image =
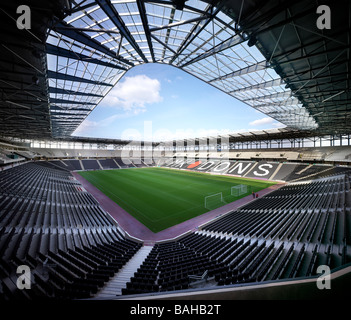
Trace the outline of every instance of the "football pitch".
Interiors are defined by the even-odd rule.
[[[220,175],[216,175],[157,167],[150,167],[146,168],[136,168],[109,170],[89,171],[79,172],[79,174],[121,207],[155,233],[170,227],[246,196],[253,191],[257,192],[274,184],[273,182]],[[232,195],[231,188],[240,184],[247,185],[247,192],[239,196]],[[222,193],[221,197],[216,195]],[[207,206],[211,202],[211,207]]]

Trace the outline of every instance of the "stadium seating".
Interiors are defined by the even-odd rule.
[[[197,280],[206,272],[208,286],[213,286],[213,280],[219,285],[226,285],[301,277],[315,276],[317,265],[326,264],[333,269],[351,261],[351,256],[346,251],[351,242],[350,191],[350,178],[347,174],[333,178],[323,179],[312,182],[291,184],[259,199],[205,226],[201,230],[169,243],[155,245],[148,257],[121,293],[126,294],[134,294],[151,292],[181,290],[191,287],[193,274]]]
[[[119,167],[113,159],[100,159],[99,161],[101,165],[103,168],[104,169],[115,169],[119,168]]]
[[[282,181],[298,181],[317,178],[336,174],[349,171],[351,168],[347,167],[337,167],[330,165],[324,165],[314,164],[314,165],[298,163],[284,163],[261,161],[245,161],[241,160],[237,161],[231,160],[217,160],[201,161],[190,160],[179,158],[181,159],[173,159],[163,160],[159,165],[166,167],[180,169],[185,169],[203,172],[208,172],[253,178]]]
[[[83,170],[83,169],[79,160],[63,160],[64,163],[68,165],[67,166],[71,169],[69,170]]]
[[[101,168],[97,160],[95,159],[92,159],[88,160],[81,160],[84,170],[97,170],[101,169]]]
[[[40,297],[69,299],[92,297],[103,284],[115,273],[138,251],[142,244],[125,238],[115,221],[104,211],[93,197],[81,187],[80,183],[72,179],[70,173],[64,170],[56,168],[49,162],[30,163],[0,172],[0,277],[1,281],[0,296],[7,299],[15,298],[27,298],[34,299]],[[16,290],[16,268],[20,265],[29,265],[33,271],[33,290],[24,291]]]
[[[259,253],[264,250],[268,250],[268,241],[273,250],[271,256],[275,256],[273,252],[279,249],[279,256],[283,253],[284,259],[277,260],[275,264],[267,263],[267,268],[276,270],[264,275],[263,271],[257,269],[257,265],[254,269],[258,271],[255,280],[266,279],[290,278],[297,276],[306,276],[316,272],[314,268],[316,257],[322,262],[328,261],[328,265],[334,268],[339,266],[350,260],[350,255],[346,256],[346,246],[350,244],[350,220],[349,203],[345,202],[346,194],[349,194],[349,176],[345,175],[329,179],[320,180],[313,182],[288,185],[247,205],[204,227],[207,233],[219,233],[223,236],[245,239],[250,239],[250,246],[261,239],[266,239],[266,244],[251,256],[261,261]],[[240,266],[246,266],[245,262],[240,262]],[[250,271],[247,277],[253,277]],[[253,248],[247,252],[253,252]]]
[[[191,241],[195,235],[194,234],[185,238],[181,241],[161,244],[156,244],[142,265],[128,283],[126,289],[122,290],[122,294],[132,294],[163,291],[169,291],[185,289],[189,287],[191,276],[202,276],[206,271],[212,274],[215,272],[224,272],[226,269],[224,265],[219,263],[215,260],[211,260],[210,258],[194,248],[188,247],[184,245],[185,241]],[[201,249],[205,252],[205,248]]]
[[[275,176],[279,178],[299,180],[255,200],[238,209],[216,219],[197,230],[175,240],[155,244],[147,257],[122,289],[123,295],[176,291],[194,288],[198,285],[202,287],[225,286],[247,283],[314,276],[318,265],[326,264],[333,269],[351,262],[350,248],[351,240],[351,200],[349,168],[345,167],[299,165],[283,163]],[[5,299],[36,299],[40,298],[65,299],[93,298],[105,285],[143,246],[142,242],[129,239],[111,217],[102,209],[97,201],[71,175],[69,171],[81,167],[116,168],[121,159],[104,159],[100,160],[63,160],[31,162],[0,172],[0,298]],[[16,266],[25,264],[31,267],[33,278],[33,290],[16,290]],[[225,167],[219,160],[209,166],[209,170]],[[172,159],[162,159],[155,162],[167,165],[175,164]],[[258,162],[242,162],[254,166],[257,170]],[[136,167],[131,162],[124,167]],[[233,167],[241,162],[232,162]]]
[[[114,159],[120,168],[136,167],[134,165],[129,159],[128,159],[116,158]]]
[[[0,164],[6,164],[17,163],[25,160],[25,158],[21,156],[19,156],[15,153],[11,152],[1,149],[0,150]]]

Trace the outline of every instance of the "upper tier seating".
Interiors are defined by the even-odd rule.
[[[181,159],[167,159],[159,161],[159,165],[166,167],[181,169],[188,169],[196,171],[223,174],[262,179],[284,181],[289,181],[311,179],[315,179],[319,177],[334,175],[341,172],[345,172],[351,169],[346,167],[339,167],[344,169],[342,169],[329,165],[315,165],[292,163],[284,163],[261,161],[257,162],[253,161],[248,161],[220,160],[200,161]],[[194,165],[189,168],[190,163]]]

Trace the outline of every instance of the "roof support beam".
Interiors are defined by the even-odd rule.
[[[263,89],[270,88],[276,86],[278,86],[284,84],[283,80],[281,79],[274,79],[274,80],[263,82],[257,84],[242,88],[231,91],[228,93],[237,93],[249,91],[259,89]]]
[[[52,114],[53,120],[53,121],[58,122],[66,121],[68,120],[69,122],[80,121],[84,119],[82,118],[86,116],[84,115],[81,116],[83,117],[72,117],[72,114],[65,114],[67,115],[61,114],[54,114],[53,116]]]
[[[281,92],[268,95],[262,96],[257,96],[253,98],[247,99],[245,99],[245,102],[252,101],[264,100],[268,99],[285,98],[292,98],[296,99],[290,94],[292,94],[291,91],[286,91],[288,92]]]
[[[176,27],[181,25],[188,24],[195,22],[201,21],[209,18],[207,17],[209,16],[202,16],[200,17],[199,17],[187,20],[184,20],[176,22],[170,23],[166,25],[160,27],[156,27],[149,30],[152,32],[157,31],[165,29],[170,29],[168,28]]]
[[[151,33],[151,37],[158,42],[163,46],[169,50],[173,53],[176,54],[176,53],[170,46],[166,44],[162,41],[153,35]]]
[[[120,69],[125,71],[129,70],[128,69],[119,65],[103,61],[99,59],[90,57],[83,54],[78,53],[61,47],[58,47],[48,43],[47,45],[46,43],[46,52],[49,54],[55,55],[63,57],[77,60],[100,65],[105,66],[116,69]]]
[[[263,5],[268,4],[266,3],[262,3],[260,9],[262,10],[261,12],[258,10],[254,12],[249,13],[249,14],[241,19],[241,24],[243,28],[255,28],[253,27],[258,26],[261,24],[269,22],[272,18],[278,15],[292,5],[296,5],[299,1],[300,2],[304,0],[289,0],[278,4],[278,5],[270,10],[266,10],[265,9],[266,13],[260,13],[265,10],[264,9]],[[257,8],[258,9],[256,6],[255,9]],[[256,16],[256,18],[253,17]]]
[[[96,2],[115,25],[117,27],[121,34],[130,44],[135,50],[145,63],[149,62],[138,45],[121,18],[117,11],[111,3],[110,1],[104,0],[96,0]]]
[[[348,49],[348,46],[343,46],[339,47],[333,48],[326,50],[320,51],[315,53],[311,53],[294,58],[291,58],[285,61],[280,61],[277,63],[280,67],[286,64],[289,64],[297,62],[301,60],[309,59],[312,58],[317,57],[321,55],[325,55],[329,53],[336,52],[334,51],[339,52],[342,50]]]
[[[74,111],[85,112],[90,112],[91,110],[91,109],[75,107],[66,108],[59,106],[51,104],[50,106],[50,110],[51,112],[62,111],[71,111],[76,112]]]
[[[214,8],[210,5],[208,5],[205,10],[203,14],[203,16],[208,18],[206,22],[205,21],[201,27],[200,26],[200,25],[203,20],[197,22],[197,24],[193,26],[192,30],[189,32],[187,36],[183,41],[178,50],[176,55],[174,55],[170,62],[171,65],[175,60],[190,44],[193,40],[197,38],[197,37],[211,21],[210,14]],[[219,8],[218,7],[215,13],[213,13],[213,16],[217,14],[219,12]]]
[[[169,22],[172,23],[174,19],[174,16],[176,12],[176,9],[173,7],[172,7],[169,18]],[[164,42],[168,45],[170,37],[171,31],[170,29],[167,29]],[[164,47],[162,55],[162,59],[165,59],[166,50]]]
[[[70,12],[71,14],[77,12],[85,10],[96,4],[93,2],[89,4],[89,3],[85,5],[80,5],[82,4],[86,1],[82,1],[81,3],[76,5],[75,7],[70,10]]]
[[[142,22],[145,34],[146,37],[153,62],[155,62],[155,58],[152,41],[151,38],[151,31],[150,31],[147,17],[146,12],[145,5],[143,1],[139,0],[137,0],[137,4]]]
[[[276,62],[278,63],[280,60],[280,58],[283,59],[287,58],[289,55],[307,48],[311,46],[315,46],[316,44],[320,44],[321,42],[320,38],[317,38],[317,40],[314,40],[310,42],[305,43],[302,45],[300,44],[299,46],[292,48],[287,51],[284,51],[280,53],[273,56],[272,59]],[[348,32],[348,29],[343,29],[345,30],[338,31],[337,33],[329,34],[330,39],[331,38],[336,37],[341,33]]]
[[[273,25],[271,25],[263,29],[254,32],[256,36],[262,33],[264,33],[270,31],[274,29],[288,24],[298,19],[308,15],[316,12],[316,8],[315,6],[312,8],[310,8],[304,11],[300,12],[294,16],[284,19],[281,21]]]
[[[83,102],[71,100],[65,99],[54,98],[50,98],[50,103],[61,104],[71,104],[88,105],[96,105],[96,103],[87,102]]]
[[[346,73],[336,73],[335,73],[333,74],[329,74],[325,76],[314,77],[314,78],[310,80],[315,81],[321,81],[325,80],[329,82],[331,82],[332,77],[334,79],[336,79],[332,82],[341,81],[338,79],[337,81],[336,78],[341,77]],[[307,78],[301,79],[302,78],[294,80],[286,79],[288,85],[292,85],[307,81],[309,78],[309,74],[310,70],[306,70],[308,71],[301,72],[301,74],[307,74]],[[308,88],[310,86],[306,86],[302,89]],[[315,84],[311,86],[311,87],[315,87]],[[350,73],[347,73],[346,74],[346,75],[350,75]],[[314,68],[312,71],[315,70]]]
[[[222,76],[211,80],[209,81],[210,83],[218,81],[225,80],[229,78],[231,78],[254,72],[261,70],[264,70],[266,67],[266,62],[265,60],[238,70],[228,74]]]
[[[99,42],[96,40],[89,37],[89,36],[82,32],[69,25],[63,21],[60,21],[55,25],[54,30],[61,34],[79,42],[96,50],[107,55],[124,63],[131,66],[134,66],[134,64],[128,60],[116,54],[107,47],[103,45]]]
[[[49,93],[54,93],[66,95],[77,95],[84,96],[97,97],[101,98],[104,97],[103,95],[95,94],[87,92],[82,92],[70,90],[68,90],[60,88],[53,87],[49,87]]]
[[[103,83],[104,82],[99,82],[92,80],[79,77],[70,75],[68,74],[61,73],[54,71],[48,70],[47,72],[48,78],[64,80],[76,82],[80,82],[85,83],[99,85],[113,87],[113,84]]]
[[[235,35],[234,36],[222,42],[211,49],[208,50],[204,53],[195,58],[192,59],[180,66],[182,68],[190,64],[192,64],[199,61],[203,59],[205,59],[231,47],[232,47],[244,42],[243,38],[239,36]]]

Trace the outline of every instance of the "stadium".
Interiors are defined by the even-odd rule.
[[[253,0],[43,0],[21,1],[14,0],[0,5],[0,93],[0,300],[131,300],[343,299],[351,282],[351,166],[350,43],[351,5],[349,1]],[[145,64],[172,66],[211,86],[228,97],[279,122],[282,126],[265,130],[235,131],[214,135],[158,139],[136,138],[105,138],[72,134],[117,86],[128,71]]]

